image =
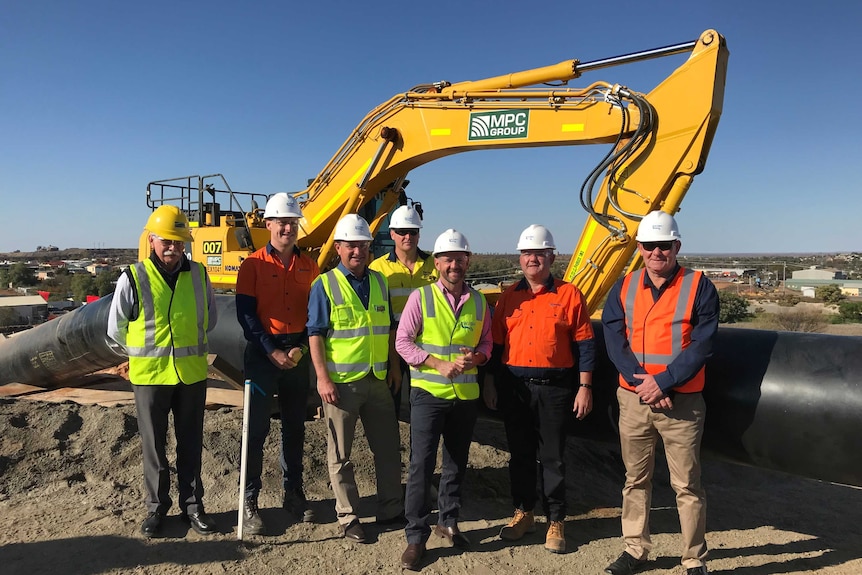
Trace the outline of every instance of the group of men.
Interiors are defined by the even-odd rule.
[[[351,454],[358,419],[374,457],[377,490],[376,524],[382,529],[404,525],[407,544],[399,562],[404,569],[420,570],[432,533],[450,546],[468,550],[472,541],[458,526],[469,449],[480,402],[502,413],[511,457],[509,467],[514,517],[500,530],[500,539],[513,542],[536,530],[537,503],[547,519],[545,549],[565,553],[566,486],[564,449],[567,425],[591,413],[595,340],[584,296],[575,286],[551,275],[556,245],[546,227],[532,224],[521,233],[517,246],[523,278],[503,292],[492,312],[484,296],[465,281],[473,252],[465,235],[451,228],[438,235],[431,256],[418,248],[422,214],[413,206],[400,206],[390,217],[391,252],[370,263],[371,232],[365,219],[353,214],[342,217],[333,232],[338,265],[325,273],[295,245],[302,211],[291,194],[274,194],[263,212],[271,241],[242,262],[237,280],[236,313],[246,339],[244,374],[252,383],[243,528],[249,535],[267,532],[258,508],[265,445],[274,399],[278,399],[282,438],[283,507],[299,521],[316,519],[303,491],[303,455],[306,400],[313,367],[327,430],[327,462],[340,532],[348,541],[367,541],[358,513],[359,497]],[[676,495],[683,539],[682,564],[688,575],[706,574],[705,495],[700,482],[700,447],[705,411],[702,396],[705,363],[717,327],[719,302],[713,285],[701,274],[679,266],[680,234],[673,216],[656,210],[643,218],[636,239],[645,267],[616,282],[601,316],[608,354],[619,372],[620,439],[626,472],[622,517],[625,551],[604,570],[611,575],[626,575],[644,568],[650,550],[649,511],[656,445],[662,439]],[[148,513],[140,528],[147,538],[158,534],[171,503],[166,443],[169,413],[173,411],[177,450],[177,476],[181,518],[200,534],[216,533],[218,525],[204,510],[200,474],[207,364],[207,335],[217,321],[212,288],[204,267],[184,256],[184,243],[191,240],[185,215],[173,206],[160,206],[146,223],[152,254],[120,277],[109,317],[108,334],[127,349],[142,442]],[[398,417],[404,388],[409,389],[410,459],[405,491],[402,496]],[[432,481],[441,437],[443,449],[436,522],[432,527]]]

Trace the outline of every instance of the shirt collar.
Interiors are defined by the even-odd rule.
[[[427,260],[429,258],[429,254],[420,249],[417,248],[417,258],[423,261]],[[394,246],[388,253],[388,261],[392,262],[396,262],[398,261],[396,253]]]
[[[266,248],[267,253],[271,256],[272,256],[274,252],[278,253],[277,252],[273,245],[269,242],[268,241]],[[300,251],[298,247],[294,243],[293,249],[293,253],[296,255],[300,255]]]
[[[662,288],[656,288],[656,287],[646,270],[644,268],[643,279],[643,286],[658,289],[662,289],[672,283],[674,279],[679,272],[681,268],[678,262],[675,267],[665,283],[662,286]]]
[[[365,281],[369,276],[369,271],[367,265],[366,267],[364,276],[360,279],[351,272],[339,261],[337,268],[342,272],[344,276],[349,278],[353,278],[357,281]]]
[[[555,279],[551,273],[543,285],[547,292],[556,293]],[[522,278],[518,283],[515,289],[515,291],[529,290],[530,288],[529,284],[526,279],[527,278]]]

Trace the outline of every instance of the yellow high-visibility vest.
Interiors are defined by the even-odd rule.
[[[129,356],[129,379],[135,385],[174,385],[178,383],[190,384],[206,380],[208,371],[207,354],[208,349],[207,332],[209,316],[205,269],[200,263],[190,262],[192,270],[180,272],[174,290],[169,287],[152,261],[148,258],[130,267],[131,277],[135,284],[138,296],[138,317],[129,323],[125,349]]]
[[[452,362],[461,354],[460,347],[475,349],[481,338],[487,304],[483,294],[468,286],[469,298],[462,306],[460,314],[457,319],[446,297],[436,283],[419,288],[423,321],[422,330],[415,342],[418,346],[436,358]],[[479,388],[477,378],[478,371],[475,366],[452,380],[443,376],[436,370],[424,365],[411,367],[411,386],[423,389],[437,398],[470,400],[479,398]]]
[[[330,302],[330,329],[324,340],[327,368],[333,383],[346,383],[358,380],[371,371],[377,379],[385,379],[387,372],[391,323],[386,279],[383,275],[368,269],[370,288],[368,310],[363,304],[343,273],[336,268],[318,277]]]

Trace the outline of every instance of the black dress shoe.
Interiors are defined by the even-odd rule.
[[[217,532],[217,525],[213,518],[204,512],[198,512],[189,514],[183,513],[181,515],[181,520],[189,524],[196,533],[203,535],[210,535]]]
[[[462,533],[457,526],[448,527],[437,524],[434,529],[435,534],[445,539],[451,545],[460,549],[467,549],[470,547],[471,543],[467,536]]]
[[[425,552],[425,544],[408,544],[401,557],[401,567],[409,570],[416,571],[420,570],[420,564]]]
[[[609,575],[632,575],[643,568],[647,562],[646,559],[638,559],[627,553],[628,552],[623,552],[618,558],[605,569],[605,573]]]
[[[164,515],[158,512],[149,512],[141,525],[141,533],[148,538],[154,537],[160,530]]]
[[[344,538],[360,543],[364,543],[366,540],[365,534],[360,522],[356,519],[347,525],[342,525],[341,527]]]

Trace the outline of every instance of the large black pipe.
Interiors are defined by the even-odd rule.
[[[858,456],[862,432],[862,337],[720,328],[713,355],[707,366],[705,450],[726,460],[823,480],[862,487],[862,457]],[[126,356],[105,336],[110,295],[98,301],[0,343],[0,385],[14,381],[54,387],[66,380],[121,363]],[[605,354],[600,324],[594,323],[600,355],[594,377],[595,410],[582,425],[574,426],[578,433],[592,438],[613,439],[616,419],[616,373]],[[233,296],[217,296],[219,323],[210,335],[210,350],[240,371],[245,340],[235,318],[235,304]]]
[[[107,319],[112,296],[106,296],[94,302],[26,331],[18,333],[6,340],[0,342],[0,385],[12,382],[26,383],[46,387],[53,387],[71,379],[122,363],[127,359],[125,352],[106,335]]]

